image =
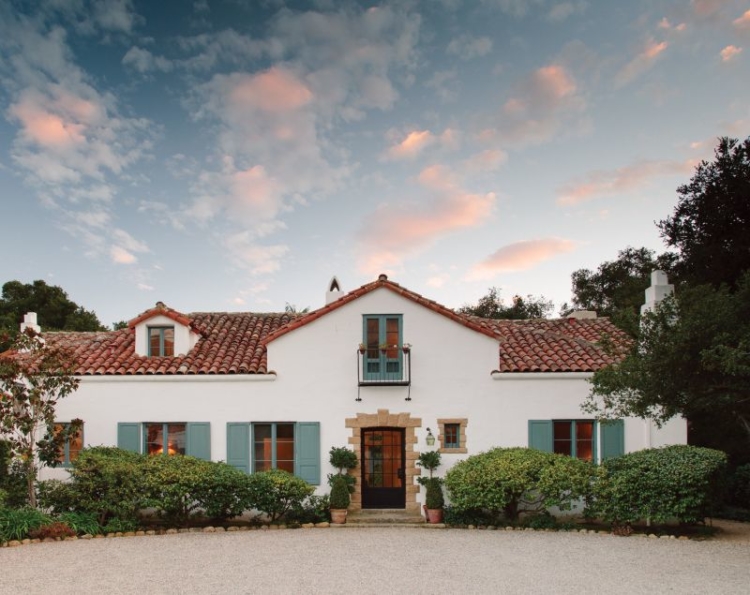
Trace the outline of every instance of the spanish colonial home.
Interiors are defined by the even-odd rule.
[[[327,493],[328,449],[349,444],[361,460],[351,508],[402,508],[415,513],[422,507],[415,461],[422,450],[439,449],[443,455],[440,475],[461,458],[493,447],[528,446],[595,461],[644,448],[686,442],[686,422],[675,418],[660,429],[648,421],[629,418],[605,425],[583,415],[580,406],[591,389],[588,380],[594,371],[613,362],[624,353],[628,340],[610,321],[585,312],[567,319],[510,321],[463,316],[380,275],[377,280],[344,294],[335,278],[329,283],[325,306],[304,315],[269,313],[180,313],[160,303],[131,320],[127,328],[111,332],[43,333],[47,341],[73,349],[80,388],[58,404],[57,415],[61,424],[76,418],[84,420],[82,435],[65,446],[64,463],[69,463],[83,445],[114,445],[144,453],[182,453],[212,460],[223,460],[247,473],[274,468],[289,470]],[[647,297],[667,294],[666,277],[655,276]],[[43,471],[44,478],[66,476],[65,466]]]

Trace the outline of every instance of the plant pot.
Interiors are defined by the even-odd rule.
[[[337,524],[345,524],[347,516],[347,509],[330,509],[331,519],[332,523]]]
[[[437,524],[442,523],[443,519],[443,509],[427,509],[427,519],[430,524]]]

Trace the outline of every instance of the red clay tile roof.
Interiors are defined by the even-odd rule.
[[[135,331],[131,328],[105,332],[54,332],[44,333],[44,337],[51,344],[65,346],[72,350],[78,363],[75,373],[82,376],[99,375],[173,375],[208,374],[268,374],[266,349],[261,343],[261,339],[293,319],[295,315],[274,313],[266,314],[240,313],[197,313],[187,315],[188,322],[200,329],[202,335],[193,349],[185,356],[165,357],[139,356],[135,354]]]
[[[620,360],[632,344],[626,335],[605,318],[595,319],[525,320],[521,321],[491,320],[462,315],[403,287],[381,275],[379,279],[346,294],[336,301],[308,314],[203,313],[169,316],[175,320],[190,326],[202,335],[189,355],[172,357],[149,357],[136,355],[134,348],[134,325],[155,315],[151,309],[130,322],[129,328],[116,331],[75,333],[71,332],[44,333],[45,338],[53,344],[70,347],[79,363],[76,371],[77,375],[267,374],[268,370],[266,344],[285,334],[303,326],[378,288],[385,288],[475,331],[499,341],[499,373],[547,372],[591,372]]]
[[[192,322],[190,318],[179,312],[168,307],[161,302],[157,302],[156,306],[142,313],[128,323],[128,328],[133,329],[140,323],[155,316],[162,315],[167,317],[179,323],[184,326],[191,326]]]

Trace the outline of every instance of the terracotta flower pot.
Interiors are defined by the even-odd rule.
[[[347,516],[347,509],[330,509],[331,519],[332,523],[337,524],[345,524]]]
[[[437,524],[442,523],[443,519],[443,509],[442,508],[438,509],[427,509],[427,516],[429,524]]]

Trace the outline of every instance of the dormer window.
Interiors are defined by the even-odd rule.
[[[174,327],[158,326],[160,327],[148,327],[149,345],[149,357],[170,356],[174,356],[174,342],[175,334]]]

